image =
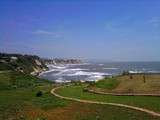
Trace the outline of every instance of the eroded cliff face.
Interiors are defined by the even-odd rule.
[[[24,73],[28,73],[33,75],[37,75],[41,72],[48,70],[47,64],[77,64],[81,63],[81,61],[77,59],[56,59],[58,58],[54,59],[44,59],[39,57],[35,55],[30,55],[14,54],[0,53],[0,71],[7,70],[12,70],[19,71]]]
[[[13,54],[0,53],[0,69],[3,70],[12,70],[19,71],[25,73],[32,73],[32,74],[34,73],[35,74],[39,72],[43,71],[47,69],[47,67],[41,58],[37,56],[29,55]]]

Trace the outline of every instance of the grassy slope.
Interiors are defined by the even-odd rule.
[[[154,117],[148,115],[141,112],[136,111],[122,108],[111,106],[102,105],[88,104],[71,102],[65,101],[55,97],[50,94],[50,90],[53,86],[51,83],[25,74],[11,72],[9,73],[0,73],[0,119],[5,120],[11,119],[16,120],[99,120],[97,119],[104,120],[142,120],[142,119],[149,120],[158,120],[158,118],[152,118]],[[36,93],[40,90],[43,91],[43,95],[40,97],[36,97]],[[80,93],[78,92],[77,96]]]
[[[71,97],[75,98],[91,100],[107,102],[121,103],[130,105],[137,106],[160,112],[160,97],[155,97],[139,96],[120,96],[104,95],[93,94],[91,93],[83,92],[83,86],[72,86],[68,87],[65,87],[58,90],[57,93],[63,96]]]
[[[103,80],[99,81],[93,85],[89,86],[93,89],[95,89],[108,92],[112,92],[125,93],[150,93],[160,94],[160,75],[156,74],[152,74],[148,75],[145,75],[145,80],[144,82],[143,75],[132,75],[132,79],[131,80],[129,75],[121,76],[113,78],[107,78]]]
[[[10,118],[19,119],[17,118],[16,118],[20,111],[22,111],[27,106],[34,106],[41,109],[48,109],[52,107],[53,108],[64,106],[68,103],[65,102],[67,101],[61,100],[51,95],[50,94],[50,89],[53,87],[52,84],[46,81],[33,77],[29,75],[21,74],[22,73],[9,72],[11,73],[6,73],[0,74],[0,115],[0,119],[1,119],[5,120]],[[40,90],[43,91],[43,95],[40,97],[36,97],[36,93]]]
[[[145,80],[144,82],[143,75],[133,75],[131,80],[129,76],[123,76],[116,78],[120,81],[121,81],[120,83],[115,90],[116,91],[122,91],[127,92],[131,90],[133,91],[131,92],[147,93],[160,93],[160,74],[152,74],[148,75],[145,75]]]
[[[6,63],[0,63],[0,71],[9,70],[13,70],[12,66]]]
[[[106,105],[87,104],[85,105],[81,104],[80,110],[81,109],[86,110],[84,109],[88,108],[92,110],[92,112],[90,115],[90,111],[85,111],[85,115],[78,114],[76,117],[76,120],[159,120],[159,118],[154,117],[147,114],[145,114],[141,112],[136,111],[128,109],[126,109],[118,107]],[[77,114],[77,112],[76,110],[74,114]]]
[[[106,78],[108,79],[101,80],[95,83],[95,85],[96,87],[106,89],[111,90],[117,87],[119,83],[119,81],[117,79],[113,78]]]

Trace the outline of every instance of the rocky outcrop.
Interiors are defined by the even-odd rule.
[[[81,63],[81,61],[77,59],[56,59],[58,58],[54,59],[43,59],[35,55],[28,55],[16,54],[0,53],[0,70],[12,70],[19,71],[25,73],[29,73],[33,75],[37,75],[41,72],[48,70],[47,64],[77,64]]]
[[[0,68],[3,70],[12,70],[19,71],[25,73],[31,73],[35,75],[42,71],[47,70],[45,69],[49,69],[47,67],[41,58],[37,56],[33,55],[26,55],[16,54],[12,54],[0,53]]]

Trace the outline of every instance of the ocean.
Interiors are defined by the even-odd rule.
[[[40,74],[40,77],[43,78],[53,81],[58,82],[69,82],[78,80],[85,81],[93,81],[104,78],[104,77],[108,76],[112,76],[122,74],[123,71],[128,71],[131,73],[160,73],[160,62],[88,62],[90,63],[74,64],[56,65],[46,65],[49,67],[49,71],[44,72]]]

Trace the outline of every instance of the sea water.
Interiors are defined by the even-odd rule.
[[[160,73],[160,62],[88,62],[90,63],[74,64],[69,64],[61,65],[63,64],[53,65],[46,65],[49,67],[49,71],[44,72],[40,74],[40,77],[51,80],[51,81],[60,82],[69,82],[77,80],[86,81],[93,81],[104,78],[106,76],[120,75],[123,71],[128,71],[131,73]]]

